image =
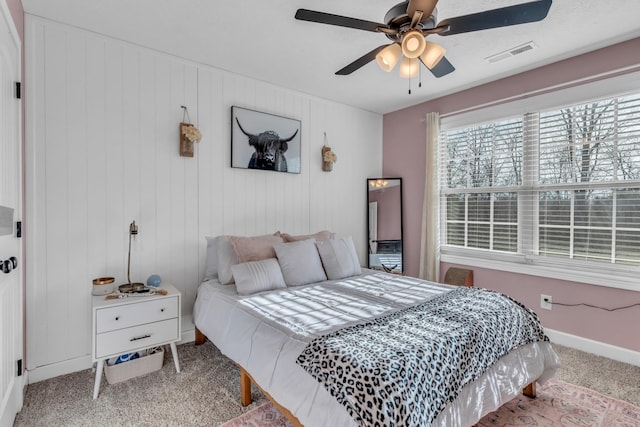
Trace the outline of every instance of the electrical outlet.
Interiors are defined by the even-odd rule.
[[[540,305],[542,309],[551,310],[552,310],[552,296],[542,294],[541,297],[541,301]]]

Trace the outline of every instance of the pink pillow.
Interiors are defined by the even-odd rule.
[[[335,237],[335,233],[325,230],[312,234],[306,235],[292,235],[285,233],[279,233],[284,239],[285,242],[292,242],[306,240],[310,239],[314,239],[317,241],[321,241],[333,239]]]
[[[232,245],[237,258],[237,263],[243,263],[253,261],[258,261],[270,258],[275,258],[276,254],[273,248],[273,244],[283,243],[282,237],[273,235],[265,235],[263,236],[248,237],[234,236],[230,236],[229,239]]]

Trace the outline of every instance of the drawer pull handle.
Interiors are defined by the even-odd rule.
[[[119,320],[119,316],[116,316],[115,319],[117,322]]]
[[[165,309],[163,308],[162,307],[160,311],[163,312],[164,312]]]
[[[144,335],[139,337],[135,337],[131,339],[130,340],[130,341],[134,341],[143,339],[151,337],[151,335],[147,334]]]

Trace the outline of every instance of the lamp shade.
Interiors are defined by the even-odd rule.
[[[419,71],[419,63],[417,59],[413,59],[405,57],[402,61],[400,65],[400,77],[405,78],[411,78],[417,76]]]
[[[406,33],[403,37],[402,42],[402,52],[405,57],[410,58],[416,58],[420,56],[423,52],[425,48],[426,42],[425,38],[420,30],[411,30]]]
[[[399,60],[401,55],[401,48],[398,43],[394,43],[387,46],[379,52],[376,56],[376,60],[381,69],[389,73],[395,66]]]
[[[428,69],[433,69],[444,56],[446,52],[446,49],[436,43],[425,41],[425,48],[423,52],[419,57]]]

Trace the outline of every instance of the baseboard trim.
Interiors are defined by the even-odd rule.
[[[0,426],[5,427],[13,426],[16,415],[22,408],[24,399],[24,395],[26,388],[26,377],[24,375],[15,377],[10,387],[9,392],[5,397],[4,401],[0,402]]]
[[[586,338],[551,329],[545,329],[546,333],[552,341],[561,345],[605,357],[625,363],[640,366],[640,352],[600,342]],[[192,323],[189,328],[182,331],[182,339],[179,344],[187,343],[195,341],[195,328]]]
[[[592,340],[552,329],[545,329],[546,333],[553,342],[569,347],[640,367],[640,352]],[[62,362],[44,366],[31,370],[26,373],[25,384],[38,382],[54,377],[92,368],[91,356],[86,356]],[[177,344],[183,344],[195,341],[195,328],[191,322],[183,322],[183,324],[187,328],[182,330],[181,339]]]
[[[91,356],[85,356],[60,362],[42,366],[36,368],[28,371],[28,380],[30,384],[63,375],[91,368],[93,366]]]
[[[637,366],[640,366],[640,352],[600,342],[559,331],[545,328],[545,332],[552,342],[562,345],[622,362]]]
[[[181,320],[182,329],[181,332],[181,339],[177,344],[183,344],[195,341],[195,327],[191,317],[194,317],[190,314],[182,315]]]
[[[195,341],[195,330],[196,329],[192,328],[188,330],[183,330],[181,334],[181,340],[177,343],[178,345],[183,344],[189,343]]]
[[[83,357],[78,358],[43,366],[28,371],[28,382],[29,384],[38,382],[59,376],[91,368],[93,367],[91,356],[88,355]],[[195,341],[195,328],[190,320],[186,322],[183,316],[183,325],[187,328],[181,331],[181,340],[177,344],[179,345]]]

